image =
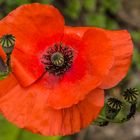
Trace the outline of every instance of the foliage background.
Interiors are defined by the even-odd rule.
[[[62,13],[65,18],[67,25],[78,26],[94,26],[109,29],[128,29],[132,36],[133,40],[135,44],[134,51],[132,66],[126,78],[116,87],[109,91],[114,94],[122,91],[128,87],[135,87],[140,90],[140,16],[139,18],[140,12],[140,0],[0,0],[0,19],[7,15],[10,11],[23,4],[31,3],[36,2],[47,4],[52,4],[56,6]],[[115,139],[124,140],[136,140],[140,139],[140,117],[138,113],[135,120],[128,123],[120,126],[112,125],[105,128],[99,128],[95,126],[92,126],[82,131],[78,134],[72,136],[62,137],[45,137],[35,134],[33,134],[25,130],[20,129],[6,121],[1,115],[0,118],[0,140],[73,140],[105,140],[103,139],[112,140],[117,140]],[[117,139],[114,135],[117,130]],[[138,105],[138,111],[140,108]]]

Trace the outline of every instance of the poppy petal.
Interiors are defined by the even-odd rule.
[[[89,29],[94,27],[77,27],[65,26],[64,31],[66,34],[76,34],[81,37],[83,37],[84,33]]]
[[[64,34],[62,41],[64,44],[72,46],[79,54],[77,56],[71,69],[66,73],[64,75],[62,78],[57,77],[52,75],[47,72],[46,73],[40,80],[34,83],[35,87],[33,90],[36,90],[36,93],[40,95],[42,93],[46,95],[47,96],[47,100],[46,104],[51,107],[55,109],[57,109],[66,108],[78,103],[79,101],[84,99],[87,94],[92,90],[96,88],[101,82],[103,78],[110,66],[110,63],[112,63],[112,51],[109,46],[110,45],[108,40],[103,31],[93,30],[87,33],[83,41],[75,34]],[[24,73],[24,75],[29,74],[25,72],[27,71],[22,71],[22,68],[18,67],[18,72]],[[103,38],[102,42],[106,43],[104,44],[99,42],[96,42],[99,38]],[[101,56],[100,54],[100,50],[104,51],[103,52]],[[103,63],[104,58],[108,58]],[[92,53],[89,58],[89,52]],[[96,64],[97,61],[99,61],[99,65]],[[20,58],[21,53],[18,53],[18,54]],[[31,76],[27,78],[30,80]],[[91,51],[93,48],[94,52]],[[71,90],[68,90],[68,86],[69,88]],[[108,44],[106,47],[105,44]],[[91,55],[94,54],[94,57]],[[94,37],[95,35],[96,33],[96,37]],[[85,44],[85,42],[87,43],[89,44]],[[96,44],[94,44],[95,41]],[[97,45],[98,47],[95,46]],[[101,70],[99,69],[102,68]]]
[[[1,80],[0,81],[0,98],[6,94],[8,93],[6,92],[8,92],[15,87],[18,83],[14,76],[12,75],[14,74],[12,74],[8,75],[5,79]]]
[[[71,106],[84,99],[87,94],[92,90],[99,86],[109,69],[111,64],[112,64],[112,50],[109,43],[108,39],[104,33],[105,32],[93,30],[92,31],[88,31],[88,32],[83,40],[76,34],[69,33],[65,33],[63,39],[62,38],[62,43],[73,48],[75,52],[76,58],[74,59],[72,67],[59,79],[52,76],[48,74],[46,74],[42,80],[42,84],[39,85],[42,86],[40,85],[45,85],[46,89],[45,93],[48,93],[48,97],[47,104],[53,108],[57,109],[66,108]],[[105,43],[103,43],[97,40],[101,38],[104,38],[101,40]],[[94,37],[95,35],[96,33],[96,37]],[[67,89],[69,88],[70,90]]]
[[[44,51],[46,47],[55,42],[60,42],[60,40],[63,34],[64,26],[64,22],[63,18],[57,9],[52,6],[39,4],[37,3],[33,3],[35,4],[30,4],[21,6],[12,12],[10,14],[0,21],[0,36],[4,35],[5,34],[12,34],[14,35],[16,39],[16,43],[14,51],[12,55],[13,72],[19,81],[23,86],[27,86],[34,82],[35,81],[43,74],[44,70],[42,63],[40,63],[41,55],[42,51]]]
[[[84,47],[82,49],[83,53],[84,51],[83,55],[86,55],[87,59],[88,60],[91,67],[91,72],[92,72],[94,77],[94,81],[99,81],[101,82],[105,76],[106,76],[113,64],[114,60],[114,59],[111,41],[109,40],[107,35],[106,34],[104,30],[101,30],[97,28],[93,28],[86,31],[82,39],[83,39],[82,43]]]
[[[87,127],[90,123],[96,119],[98,115],[104,104],[104,94],[103,90],[99,89],[96,89],[89,93],[87,97],[82,101],[81,100],[78,104],[71,106],[73,107],[57,110],[58,109],[53,109],[47,106],[46,104],[46,100],[47,98],[42,93],[39,97],[35,92],[37,91],[33,91],[29,89],[28,91],[18,85],[10,91],[7,95],[0,99],[0,102],[1,110],[5,117],[10,121],[22,128],[25,128],[35,133],[39,133],[47,136],[50,135],[65,135],[72,134],[78,132],[82,128],[83,128]]]
[[[132,41],[130,35],[126,30],[121,30],[123,31],[106,31],[107,34],[111,41],[112,41],[113,51],[115,58],[114,63],[108,74],[104,79],[100,86],[100,88],[107,89],[107,88],[111,88],[118,84],[126,75],[129,69],[131,62],[132,58],[133,46]]]
[[[132,40],[129,33],[125,30],[115,31],[104,30],[105,31],[112,44],[113,51],[114,57],[114,62],[109,72],[105,78],[104,79],[100,86],[100,88],[107,89],[107,88],[111,88],[118,84],[126,75],[130,66],[131,62],[133,49],[133,45]],[[65,26],[65,32],[70,33],[75,33],[81,37],[82,38],[87,30],[91,28],[92,29],[96,29],[93,27],[75,27]],[[98,28],[98,30],[103,30],[103,29]]]
[[[72,48],[74,51],[74,58],[72,66],[62,77],[56,77],[52,75],[47,74],[47,72],[44,76],[44,79],[42,79],[42,84],[44,80],[44,82],[46,86],[46,90],[48,94],[49,92],[48,97],[47,104],[53,108],[57,109],[69,107],[84,99],[87,94],[93,89],[96,87],[92,84],[95,84],[91,81],[93,80],[91,75],[88,73],[87,64],[85,61],[85,59],[81,53],[80,48],[78,48],[79,43],[80,45],[81,39],[75,34],[64,34],[62,41],[62,43],[66,46],[72,47]],[[83,65],[83,67],[80,66]],[[62,99],[65,98],[65,100]],[[70,90],[67,89],[69,88]]]

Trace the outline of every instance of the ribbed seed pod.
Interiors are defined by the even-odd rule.
[[[60,65],[61,67],[64,63],[64,56],[61,54],[63,53],[57,52],[55,53],[51,56],[51,60],[54,65],[59,67]]]
[[[115,98],[109,98],[106,105],[106,112],[105,110],[106,114],[106,117],[109,119],[114,119],[122,108],[122,102]]]
[[[124,94],[122,94],[125,101],[132,104],[137,102],[138,94],[138,90],[134,88],[128,88],[130,89],[126,89],[123,93]]]
[[[3,35],[0,39],[0,43],[3,49],[6,54],[11,54],[14,48],[15,42],[15,37],[14,36],[10,34],[5,34],[7,35]]]

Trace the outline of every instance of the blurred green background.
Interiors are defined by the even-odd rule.
[[[67,25],[80,26],[94,26],[109,29],[128,29],[132,36],[135,45],[132,66],[126,78],[116,87],[109,91],[114,93],[122,91],[128,87],[135,87],[140,90],[140,15],[140,0],[0,0],[0,17],[1,19],[5,16],[11,11],[20,5],[30,3],[37,2],[45,4],[52,4],[56,6],[60,10],[64,17]],[[136,116],[136,121],[133,121],[125,125],[117,126],[112,125],[112,126],[100,129],[100,128],[92,126],[85,130],[77,134],[71,136],[63,137],[45,137],[35,134],[33,134],[27,131],[20,129],[6,121],[1,115],[0,118],[0,140],[117,140],[115,139],[124,140],[140,140],[140,118],[138,113]],[[133,128],[134,132],[129,134],[129,130]],[[116,131],[118,132],[117,137],[113,135]],[[138,107],[138,111],[139,109],[140,107]]]

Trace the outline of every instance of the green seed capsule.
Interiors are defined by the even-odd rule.
[[[122,107],[122,102],[115,98],[109,98],[107,102],[106,109],[106,117],[109,119],[113,120],[117,115],[120,111]]]
[[[53,54],[52,53],[51,59],[52,63],[56,66],[61,67],[64,63],[64,57],[62,53],[58,52],[57,52]]]
[[[137,102],[138,97],[138,93],[139,94],[137,89],[133,88],[129,88],[131,89],[126,89],[123,94],[122,94],[125,101],[129,103],[133,103],[132,104]]]
[[[14,48],[15,42],[15,37],[14,36],[10,34],[5,34],[7,35],[3,35],[0,39],[0,43],[3,49],[6,54],[11,54]]]

